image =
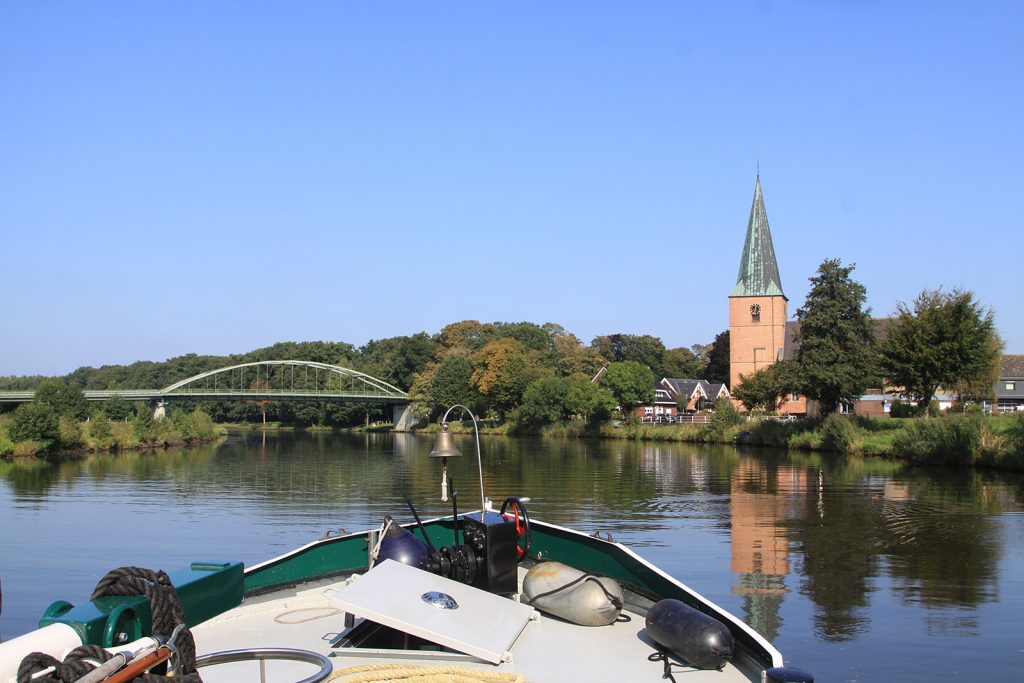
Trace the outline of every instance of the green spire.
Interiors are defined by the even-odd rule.
[[[731,296],[785,296],[782,289],[758,174],[756,182],[754,197],[750,214],[745,241],[736,284]]]

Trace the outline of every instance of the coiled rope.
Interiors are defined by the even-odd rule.
[[[390,682],[413,683],[525,683],[525,678],[521,673],[484,671],[458,667],[431,667],[419,665],[391,664],[379,664],[350,667],[335,672],[326,680],[330,681],[345,677],[344,683],[383,683]]]
[[[152,618],[152,634],[169,638],[178,625],[185,623],[183,611],[171,578],[164,572],[129,566],[111,570],[99,581],[91,596],[91,600],[113,595],[144,595],[149,602]],[[44,653],[32,652],[23,659],[18,669],[17,683],[73,683],[113,656],[100,646],[82,645],[70,651],[62,662]],[[195,666],[196,648],[191,632],[185,627],[172,645],[177,648],[179,674],[173,678],[178,683],[202,683]],[[166,683],[167,677],[147,672],[133,680],[148,683]],[[37,677],[32,676],[51,667],[53,671]]]

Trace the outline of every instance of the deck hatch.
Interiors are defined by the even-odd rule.
[[[392,560],[386,560],[334,595],[331,601],[352,614],[495,664],[508,660],[513,645],[535,612],[531,607],[468,585],[462,584]],[[431,592],[442,592],[458,603],[458,609],[439,609],[425,601],[422,596]]]

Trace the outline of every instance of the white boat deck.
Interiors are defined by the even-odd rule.
[[[347,668],[381,664],[397,664],[443,667],[453,666],[484,671],[520,673],[531,683],[574,680],[591,682],[662,681],[663,663],[647,659],[655,651],[652,643],[643,631],[644,617],[631,613],[632,620],[601,627],[580,626],[541,614],[539,618],[528,623],[511,647],[511,661],[494,665],[481,659],[447,651],[387,651],[331,646],[345,633],[344,616],[337,600],[349,584],[338,580],[284,590],[246,600],[242,606],[192,629],[200,655],[219,651],[256,648],[292,648],[312,651],[330,657],[336,673]],[[672,671],[677,680],[692,683],[758,680],[757,671],[748,671],[746,676],[732,664],[719,671],[698,670],[675,665]],[[259,662],[244,662],[202,668],[201,675],[207,683],[259,679]],[[316,666],[298,662],[269,662],[266,669],[266,683],[292,683],[316,672]],[[486,622],[478,627],[488,631]],[[525,572],[520,568],[520,582]]]

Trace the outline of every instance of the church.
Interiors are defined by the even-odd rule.
[[[788,300],[783,291],[758,174],[735,288],[729,297],[730,365],[730,387],[734,388],[742,382],[741,376],[747,376],[782,359],[792,356],[797,322],[788,320]],[[787,414],[807,414],[807,403],[805,397],[794,394],[780,407],[780,412]]]

